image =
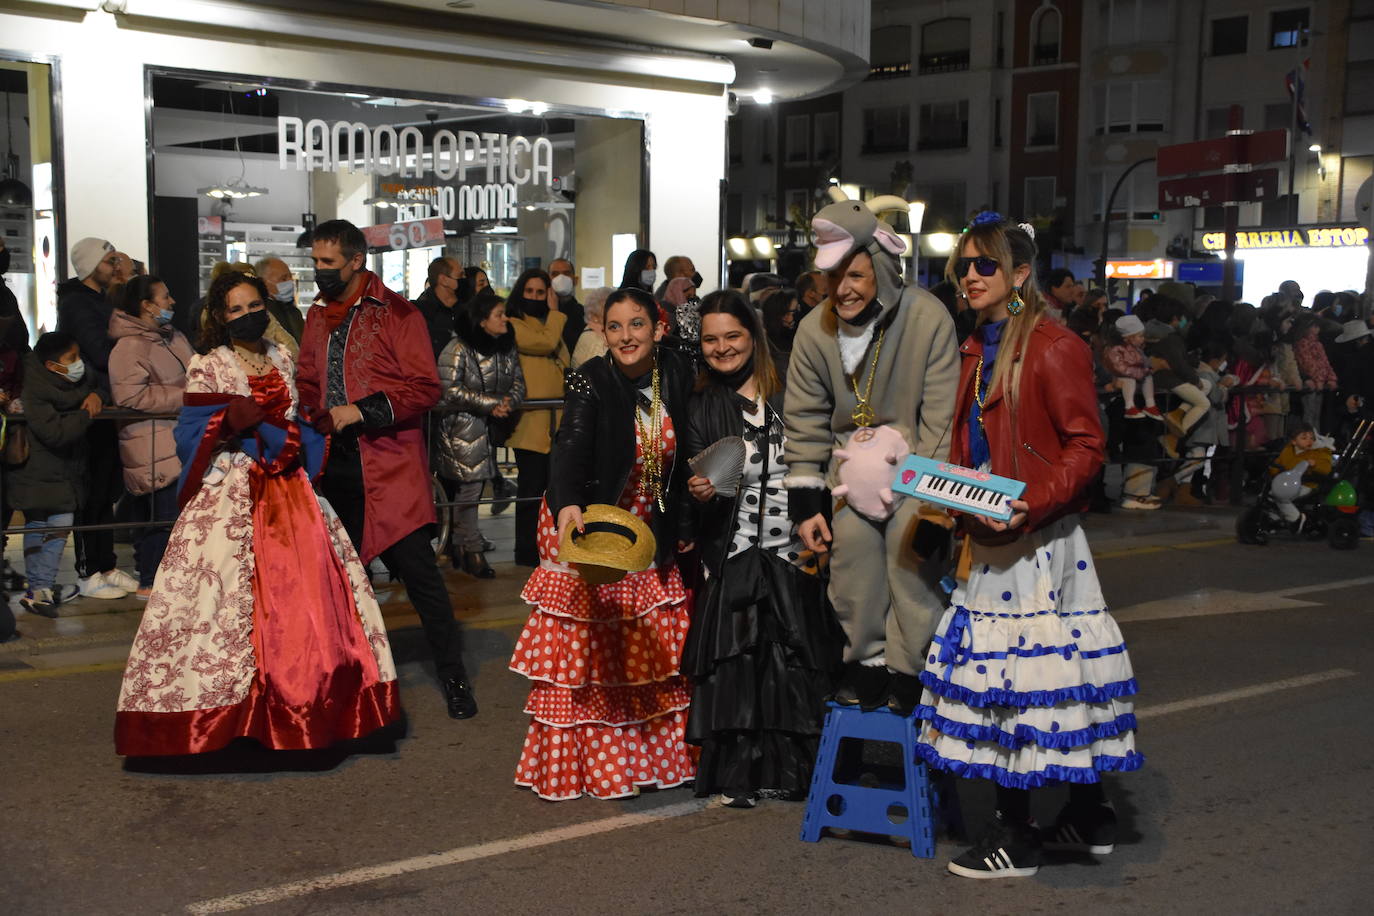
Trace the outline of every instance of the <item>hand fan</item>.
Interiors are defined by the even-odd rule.
[[[709,479],[719,495],[731,497],[737,495],[738,485],[743,473],[746,453],[744,440],[737,436],[721,438],[688,461],[695,475]]]

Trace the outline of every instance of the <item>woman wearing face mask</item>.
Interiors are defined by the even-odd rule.
[[[735,497],[719,496],[709,479],[693,475],[687,485],[697,504],[697,545],[709,579],[696,607],[682,666],[695,684],[686,740],[702,749],[695,788],[698,797],[719,793],[722,805],[751,809],[762,792],[797,800],[805,798],[821,733],[821,713],[840,664],[844,638],[820,580],[814,554],[805,551],[787,514],[780,387],[762,327],[747,301],[734,290],[708,294],[702,305],[701,345],[706,371],[704,385],[691,399],[683,441],[684,453],[691,457],[724,437],[742,436],[747,450],[744,475]]]
[[[515,419],[525,394],[525,383],[504,301],[490,291],[464,306],[455,319],[456,334],[439,355],[438,368],[442,394],[439,407],[443,408],[435,451],[437,468],[450,500],[460,504],[454,511],[454,529],[448,546],[453,566],[479,578],[492,578],[495,574],[484,557],[484,540],[478,525],[477,503],[486,482],[497,477],[495,450],[504,440],[503,425]]]
[[[761,303],[761,311],[771,357],[776,367],[781,385],[785,388],[786,378],[793,342],[801,315],[799,295],[795,289],[786,288],[768,294]]]
[[[186,382],[186,368],[195,353],[186,337],[172,327],[174,301],[164,282],[153,276],[134,277],[123,289],[123,297],[110,319],[109,335],[114,342],[109,363],[113,405],[154,414],[175,414],[180,410]],[[133,520],[171,521],[177,516],[176,485],[181,469],[173,433],[176,420],[142,420],[120,426],[119,447],[125,488],[136,498]],[[138,577],[137,598],[147,600],[167,543],[169,528],[135,529],[134,554]]]
[[[646,249],[637,249],[628,256],[619,289],[631,288],[641,290],[652,295],[657,281],[657,260],[653,252]]]
[[[549,275],[540,269],[529,269],[519,276],[506,303],[506,314],[513,328],[526,388],[526,397],[531,399],[562,398],[564,393],[563,372],[570,366],[571,358],[562,337],[567,316],[559,310],[556,296],[551,292]],[[544,494],[549,480],[549,455],[552,445],[552,432],[559,422],[560,412],[545,409],[523,411],[507,443],[514,451],[518,472],[515,517],[515,563],[533,567],[539,563],[535,528],[539,510],[537,499]]]
[[[1054,844],[1102,855],[1114,850],[1117,819],[1102,790],[1101,773],[1139,769],[1145,759],[1135,750],[1132,697],[1138,690],[1121,632],[1107,609],[1077,514],[1086,507],[1085,489],[1102,464],[1103,441],[1088,345],[1048,317],[1035,280],[1036,247],[1030,232],[986,211],[973,219],[945,271],[980,317],[977,329],[961,347],[962,362],[949,462],[1026,482],[1023,499],[1008,502],[1013,514],[1007,522],[960,514],[960,525],[973,542],[970,572],[937,626],[921,680],[925,687],[916,715],[923,721],[916,752],[928,766],[968,778],[992,779],[997,789],[997,816],[969,850],[948,863],[951,873],[972,878],[1027,877],[1039,870],[1042,845]],[[1054,826],[1039,832],[1029,816],[1029,789],[1067,782],[1070,795]]]
[[[683,740],[690,689],[679,667],[689,620],[689,598],[674,560],[685,534],[685,487],[688,457],[677,444],[677,431],[684,424],[694,373],[685,354],[657,346],[663,334],[654,300],[643,290],[620,289],[608,299],[604,320],[609,351],[569,374],[566,410],[554,449],[553,474],[539,519],[539,565],[521,595],[534,608],[513,652],[510,668],[533,681],[526,709],[532,716],[514,781],[551,801],[587,795],[605,799],[636,795],[640,786],[672,787],[694,778],[694,757]],[[646,520],[657,543],[654,564],[611,584],[592,585],[558,557],[561,533],[584,530],[583,509],[590,504],[613,504]]]
[[[479,266],[473,265],[465,268],[462,277],[459,281],[457,291],[457,302],[460,307],[467,303],[484,290],[491,287],[487,273]]]
[[[400,718],[395,671],[382,618],[365,572],[339,519],[310,483],[324,461],[324,438],[298,419],[294,363],[285,351],[265,340],[267,289],[258,278],[230,272],[213,283],[207,295],[203,355],[192,357],[176,438],[183,467],[178,498],[182,505],[126,667],[116,718],[116,751],[128,756],[181,755],[217,750],[237,737],[253,737],[270,749],[309,749],[366,735]]]

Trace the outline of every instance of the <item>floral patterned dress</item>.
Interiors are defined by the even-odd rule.
[[[690,618],[690,598],[675,564],[628,574],[616,583],[591,586],[569,565],[559,561],[557,524],[545,502],[541,507],[537,533],[540,562],[521,594],[533,609],[514,649],[509,668],[533,681],[525,711],[532,717],[514,779],[547,800],[564,800],[586,795],[604,799],[632,796],[640,786],[674,787],[695,776],[695,750],[685,746],[684,735],[691,690],[679,667]],[[637,443],[636,465],[618,505],[649,522],[655,509],[642,482],[643,453]],[[664,462],[671,467],[676,445],[671,418],[664,417],[660,442]]]
[[[190,497],[176,522],[130,654],[117,707],[116,751],[131,756],[194,754],[218,749],[237,737],[252,737],[273,749],[308,749],[366,735],[401,716],[395,670],[379,607],[353,545],[329,504],[315,493],[300,460],[302,431],[295,420],[296,396],[290,357],[272,347],[273,368],[265,375],[249,378],[226,349],[193,358],[188,370],[187,401],[178,435],[192,446],[182,460],[187,469],[182,498]],[[222,427],[225,402],[237,395],[251,396],[264,408],[268,419],[255,431],[232,437]],[[280,438],[278,448],[263,447],[272,427]],[[188,416],[199,406],[200,427]],[[257,442],[256,457],[248,452],[249,442]]]

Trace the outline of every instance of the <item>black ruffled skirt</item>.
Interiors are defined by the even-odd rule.
[[[771,789],[800,799],[808,790],[821,731],[825,697],[830,693],[841,662],[844,637],[819,577],[805,573],[774,553],[754,547],[727,560],[721,575],[710,579],[696,607],[684,652],[682,670],[692,678],[693,692],[685,741],[702,748],[695,786],[698,797],[721,792],[734,795]]]

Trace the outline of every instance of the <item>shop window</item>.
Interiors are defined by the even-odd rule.
[[[875,29],[871,32],[870,49],[870,69],[868,79],[873,80],[891,79],[905,77],[911,75],[911,59],[912,55],[911,38],[912,33],[910,25],[893,25]]]
[[[1211,33],[1210,54],[1214,57],[1247,53],[1248,45],[1248,14],[1211,20]]]
[[[813,119],[813,132],[812,155],[816,164],[824,164],[834,159],[838,159],[840,154],[840,128],[838,112],[823,112],[815,115]]]
[[[60,198],[60,171],[55,175],[51,151],[59,148],[57,120],[53,116],[55,94],[50,64],[0,59],[0,141],[0,211],[0,229],[9,257],[9,267],[0,282],[13,294],[32,341],[41,330],[56,327],[56,283],[64,278],[65,252],[59,224],[63,210]]]
[[[1356,205],[1356,197],[1362,185],[1374,176],[1374,156],[1342,157],[1340,169],[1340,197],[1338,217],[1339,222],[1356,222],[1366,224],[1369,215],[1359,211]]]
[[[926,206],[921,232],[956,232],[964,228],[968,220],[965,183],[961,181],[918,183],[913,187],[913,199],[926,201]]]
[[[1051,216],[1054,210],[1056,191],[1056,178],[1052,176],[1045,177],[1027,177],[1024,182],[1024,196],[1022,208],[1022,215],[1027,218]]]
[[[965,149],[968,145],[968,100],[922,104],[920,108],[918,134],[918,150],[938,150]]]
[[[784,164],[789,165],[805,165],[810,163],[810,117],[806,115],[792,115],[785,118],[784,148]]]
[[[1027,97],[1027,127],[1026,146],[1031,147],[1051,147],[1056,145],[1058,140],[1058,116],[1059,92],[1030,93]]]
[[[644,190],[639,168],[644,148],[643,123],[632,119],[561,113],[543,106],[526,114],[460,97],[413,100],[366,87],[332,93],[309,86],[278,83],[265,87],[251,78],[152,71],[150,191],[158,203],[153,215],[154,268],[161,276],[180,266],[158,263],[158,248],[188,237],[200,244],[189,252],[190,283],[172,293],[189,301],[201,293],[216,261],[257,261],[269,256],[283,259],[296,277],[300,305],[314,297],[313,264],[302,234],[315,215],[348,219],[365,230],[371,247],[367,264],[393,290],[411,299],[423,291],[428,262],[443,253],[485,270],[492,286],[504,294],[525,267],[575,255],[579,266],[605,268],[608,276],[619,276],[610,238],[588,222],[580,235],[575,196],[608,209],[604,218],[619,225],[638,226]],[[237,183],[250,186],[251,196],[212,195]],[[744,127],[729,126],[733,151],[742,153]]]
[[[909,108],[904,105],[886,106],[863,109],[863,141],[862,152],[868,154],[876,153],[907,152],[910,146]]]
[[[1062,20],[1059,11],[1053,7],[1046,7],[1037,12],[1035,21],[1032,28],[1031,62],[1033,66],[1050,65],[1059,63],[1061,59],[1061,28]]]
[[[1309,12],[1307,8],[1276,11],[1270,13],[1269,42],[1270,49],[1291,48],[1306,46],[1308,42]]]
[[[970,20],[966,18],[946,18],[927,23],[922,27],[919,73],[926,74],[960,71],[969,69],[970,53]]]

